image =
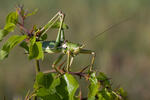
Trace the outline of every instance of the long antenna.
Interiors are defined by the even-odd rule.
[[[97,38],[98,37],[102,35],[106,32],[110,30],[115,27],[116,27],[121,24],[128,21],[129,20],[133,18],[133,16],[132,16],[130,17],[129,17],[121,21],[120,21],[117,23],[110,26],[106,29],[92,38],[87,41],[86,42],[84,45],[84,46],[90,41]]]

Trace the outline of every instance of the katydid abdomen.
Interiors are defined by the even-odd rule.
[[[54,41],[43,41],[42,44],[43,51],[47,53],[57,53],[61,52],[62,49],[60,47],[56,47],[56,42]]]

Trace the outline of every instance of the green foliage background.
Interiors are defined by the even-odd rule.
[[[149,30],[150,22],[150,17],[149,8],[150,0],[114,0],[116,1],[108,0],[42,0],[20,0],[0,0],[0,28],[4,28],[5,19],[6,15],[13,10],[15,5],[19,4],[24,4],[26,9],[27,7],[30,11],[36,8],[39,8],[39,12],[35,15],[26,20],[26,26],[29,27],[34,24],[45,25],[48,20],[58,11],[61,10],[66,13],[66,17],[65,22],[69,25],[69,29],[65,32],[66,38],[70,41],[80,43],[82,44],[92,37],[104,30],[109,26],[126,18],[135,15],[131,20],[112,29],[93,41],[88,42],[85,48],[88,48],[95,51],[97,55],[95,65],[97,71],[102,71],[108,74],[113,80],[113,84],[120,85],[126,89],[128,93],[129,99],[134,100],[150,100],[150,85],[149,87],[150,81],[149,77],[150,63],[149,64],[150,56],[150,46],[149,48],[150,40],[150,28]],[[10,52],[9,58],[2,62],[0,62],[0,99],[5,95],[9,100],[19,98],[26,93],[28,89],[32,87],[34,78],[34,62],[28,60],[24,53],[22,49],[17,47]],[[81,67],[88,65],[90,60],[90,57],[86,55],[80,55],[74,58],[76,63],[73,63],[72,69],[76,71]],[[42,66],[42,70],[50,69],[49,66],[56,57],[55,55],[46,55],[44,62],[41,62]],[[52,30],[53,31],[49,31],[49,39],[51,40],[56,38],[56,32]],[[85,81],[81,80],[78,82],[82,83],[84,94],[82,95],[86,95],[87,87],[85,84]],[[6,41],[1,41],[0,46],[5,42]],[[18,33],[18,30],[15,31]]]

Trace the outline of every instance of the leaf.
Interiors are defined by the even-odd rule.
[[[5,37],[8,33],[8,31],[0,29],[0,41],[2,41],[3,37]]]
[[[43,34],[41,37],[42,42],[43,41],[47,39],[47,34]]]
[[[112,92],[113,91],[106,89],[108,88],[104,88],[96,95],[98,96],[98,100],[117,100],[116,97]]]
[[[0,60],[2,60],[8,57],[10,50],[13,48],[27,37],[26,35],[21,36],[15,35],[11,37],[7,40],[7,41],[3,46],[1,50],[0,51]]]
[[[33,12],[29,13],[26,15],[24,16],[27,17],[34,15],[38,12],[38,9],[35,9]]]
[[[13,32],[16,25],[13,23],[7,23],[4,28],[5,31],[9,32]]]
[[[10,23],[9,23],[5,25],[4,29],[0,29],[0,42],[3,38],[4,37],[10,32],[14,31],[15,25],[16,24]]]
[[[13,32],[15,28],[16,24],[18,20],[18,16],[17,12],[12,12],[10,13],[9,13],[6,19],[6,25],[5,23],[4,29],[0,29],[0,41],[2,41],[2,40],[9,32]]]
[[[13,12],[9,13],[6,19],[6,24],[11,23],[12,23],[16,24],[18,21],[18,13],[16,12]]]
[[[88,100],[95,100],[95,97],[99,90],[100,86],[100,84],[97,79],[96,74],[97,73],[93,73],[90,75],[89,82],[90,80],[89,91],[88,96]]]
[[[109,79],[104,73],[100,72],[98,76],[97,77],[97,78],[101,83],[104,87],[110,88],[111,86],[110,80]]]
[[[65,74],[62,76],[56,78],[57,74],[53,73],[47,74],[43,74],[41,71],[36,77],[36,82],[35,80],[34,88],[36,91],[36,95],[41,98],[43,99],[41,100],[78,100],[73,98],[75,98],[75,93],[77,89],[79,86],[78,82],[77,82],[73,76],[69,74]]]
[[[29,48],[27,42],[23,41],[20,45],[20,47],[24,48],[26,53],[29,53]]]
[[[60,28],[60,21],[58,21],[52,25],[52,28]],[[65,24],[63,22],[62,29],[68,29],[69,27]]]
[[[125,92],[123,88],[119,88],[117,92],[116,93],[122,98],[124,99],[122,100],[127,100],[127,94],[126,90]]]
[[[36,77],[36,82],[35,80],[34,88],[37,89],[40,87],[43,87],[48,89],[52,83],[54,79],[54,76],[56,75],[52,74],[45,74],[41,72],[39,72]]]
[[[52,73],[48,74],[45,74],[41,72],[37,74],[39,75],[36,76],[36,80],[34,86],[35,91],[36,89],[36,95],[44,100],[51,100],[49,99],[56,100],[61,100],[60,97],[56,91],[56,86],[60,85],[60,79],[58,78],[56,78],[56,74]]]
[[[36,42],[36,44],[38,48],[38,52],[39,52],[37,57],[35,58],[38,59],[43,59],[44,57],[44,55],[42,47],[42,43],[40,42]]]
[[[60,100],[74,100],[75,98],[75,93],[77,89],[79,86],[78,82],[76,80],[72,75],[68,74],[64,74],[61,78],[60,76],[60,83],[56,88],[56,93],[58,93],[61,97],[62,99]]]
[[[31,38],[30,42],[29,51],[29,59],[34,59],[34,58],[38,60],[39,59],[43,59],[44,57],[44,55],[41,42],[36,42],[36,37],[32,37],[34,38]]]
[[[63,77],[63,78],[65,81],[67,85],[66,87],[69,95],[69,100],[74,100],[75,93],[77,89],[79,86],[78,82],[76,80],[73,76],[69,74],[65,74]]]

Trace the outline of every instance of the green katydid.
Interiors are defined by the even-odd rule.
[[[41,30],[37,31],[36,35],[42,35],[47,32],[49,28],[51,28],[59,19],[60,23],[59,29],[57,37],[55,41],[43,41],[42,43],[42,47],[44,52],[52,54],[53,53],[58,53],[62,52],[58,58],[59,59],[56,59],[53,63],[52,67],[56,69],[57,69],[56,66],[60,61],[65,54],[67,55],[67,62],[66,71],[68,72],[70,69],[70,67],[73,61],[73,58],[80,53],[86,54],[90,54],[93,55],[92,61],[91,62],[91,66],[89,70],[90,70],[91,72],[94,61],[95,56],[95,52],[90,50],[82,49],[83,47],[83,45],[75,43],[69,42],[65,40],[64,31],[63,26],[62,28],[63,24],[65,15],[63,13],[59,12],[58,12]]]
[[[43,35],[45,33],[59,20],[60,22],[59,29],[57,37],[55,41],[43,41],[42,43],[42,47],[44,52],[52,54],[53,53],[62,53],[53,63],[52,67],[56,69],[57,70],[56,66],[60,61],[63,57],[65,55],[67,55],[67,62],[66,71],[68,72],[70,69],[70,67],[73,61],[74,57],[81,53],[84,54],[89,54],[93,56],[91,62],[91,64],[89,68],[89,71],[92,71],[95,57],[95,52],[91,50],[82,49],[84,45],[79,44],[66,41],[65,39],[63,26],[64,20],[65,15],[61,12],[58,12],[43,28],[36,33],[37,34]],[[96,36],[94,38],[99,36],[101,34],[109,30],[115,26],[116,26],[125,21],[129,19],[129,18],[122,21],[111,26],[104,31],[100,33]]]

